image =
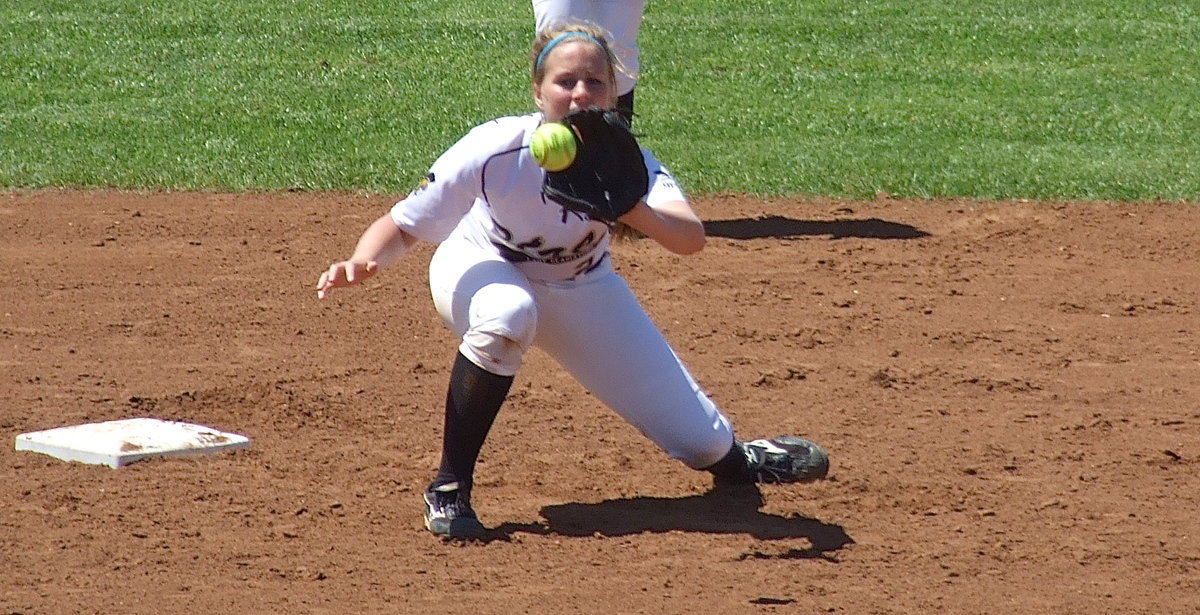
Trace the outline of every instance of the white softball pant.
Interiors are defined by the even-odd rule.
[[[591,393],[643,433],[669,455],[698,470],[713,465],[729,452],[734,437],[729,421],[700,388],[642,308],[624,280],[614,272],[598,273],[584,282],[560,284],[531,282],[511,263],[454,237],[441,244],[430,262],[430,286],[436,309],[452,330],[463,339],[459,350],[483,369],[499,375],[514,375],[530,346],[537,345],[556,360]]]

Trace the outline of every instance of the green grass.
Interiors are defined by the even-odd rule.
[[[635,128],[693,194],[733,191],[765,195],[872,196],[879,190],[903,196],[1123,200],[1200,200],[1200,10],[1188,3],[1153,0],[893,0],[878,2],[827,0],[651,0],[642,29],[643,67]],[[175,5],[129,0],[7,0],[0,9],[0,184],[14,188],[57,186],[239,190],[257,189],[407,191],[438,154],[471,126],[494,116],[531,110],[525,57],[533,22],[528,1],[460,2],[348,0],[196,0]]]
[[[498,113],[524,110],[526,102],[517,90],[529,25],[516,16],[504,21],[470,7],[444,8],[441,3],[301,2],[207,0],[146,7],[140,1],[18,2],[0,20],[18,25],[4,34],[0,91],[10,103],[0,119],[0,183],[11,186],[62,185],[233,189],[356,189],[391,190],[410,185],[441,150],[476,121]]]

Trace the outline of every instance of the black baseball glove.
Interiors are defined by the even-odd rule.
[[[611,223],[632,209],[646,194],[649,188],[648,174],[641,151],[625,119],[617,111],[606,111],[594,106],[587,109],[570,112],[561,121],[576,133],[578,147],[574,162],[564,170],[556,172],[547,171],[543,187],[545,196],[566,208],[586,215],[594,219]]]

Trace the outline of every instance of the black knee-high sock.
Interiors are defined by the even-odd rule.
[[[460,489],[470,489],[476,462],[485,440],[514,379],[510,376],[499,376],[486,371],[476,365],[459,352],[452,367],[446,402],[441,462],[438,473],[431,486],[435,487],[457,482]]]
[[[755,482],[755,476],[750,467],[742,448],[735,441],[728,453],[717,463],[704,469],[713,474],[715,479],[718,483],[731,484],[751,484]]]

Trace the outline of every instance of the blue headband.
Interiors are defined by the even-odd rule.
[[[567,38],[580,37],[588,39],[598,45],[602,50],[606,49],[604,44],[599,40],[592,36],[584,32],[576,31],[568,31],[557,36],[550,40],[543,49],[538,56],[535,65],[535,70],[540,69],[548,53],[558,44]]]

